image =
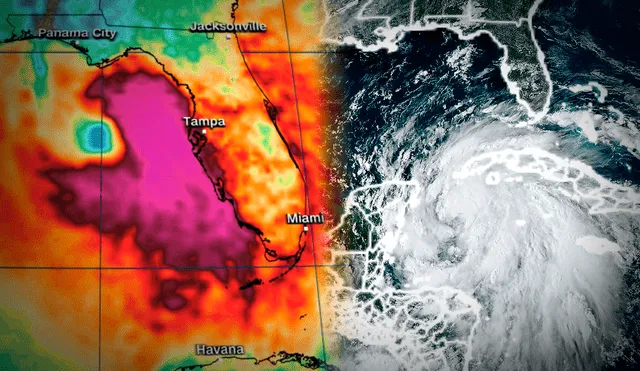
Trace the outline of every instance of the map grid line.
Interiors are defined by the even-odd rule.
[[[285,0],[281,0],[284,20],[287,43],[289,61],[291,70],[291,74],[294,98],[299,131],[300,145],[300,154],[302,162],[302,169],[304,176],[303,182],[305,189],[305,208],[307,213],[309,213],[310,206],[309,199],[308,179],[305,160],[303,139],[299,108],[299,102],[296,88],[294,67],[292,58],[290,38],[286,13]],[[327,366],[327,360],[324,330],[322,315],[318,270],[317,260],[315,246],[315,242],[313,230],[313,225],[309,229],[310,232],[314,271],[316,284],[316,293],[318,305],[318,312],[323,354],[322,353],[325,370]]]
[[[100,150],[99,185],[99,240],[99,284],[98,307],[98,371],[101,371],[101,353],[102,325],[102,265],[103,245],[102,241],[103,231],[103,166],[104,144],[104,101],[104,69],[101,69],[100,82],[100,120],[101,124],[100,129]]]
[[[160,271],[164,270],[181,271],[197,271],[220,270],[247,269],[285,269],[292,267],[289,265],[276,265],[272,266],[266,265],[261,266],[252,265],[250,266],[204,266],[182,267],[138,267],[98,266],[94,267],[88,266],[7,266],[0,266],[0,270],[90,270],[113,271]],[[349,264],[305,264],[301,265],[297,265],[292,268],[310,268],[319,267],[324,268],[345,267]]]

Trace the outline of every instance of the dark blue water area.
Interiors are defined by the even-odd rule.
[[[640,86],[640,50],[637,46],[640,42],[640,2],[626,1],[583,0],[572,2],[564,2],[544,1],[537,12],[533,22],[539,44],[546,55],[546,61],[555,85],[567,85],[601,79],[611,83],[607,99],[622,104],[628,96],[616,95],[622,91],[635,90],[636,96]]]
[[[418,158],[434,148],[418,146],[412,147],[412,142],[426,139],[427,128],[434,125],[445,125],[447,130],[452,130],[461,124],[459,114],[471,106],[482,107],[507,101],[515,103],[515,98],[509,94],[505,83],[500,75],[499,64],[503,53],[488,36],[482,36],[470,41],[460,40],[454,32],[443,30],[408,33],[400,43],[398,51],[389,53],[385,50],[363,53],[349,47],[342,48],[339,53],[329,57],[329,67],[332,71],[329,83],[341,93],[335,121],[342,132],[338,139],[341,156],[348,168],[345,172],[349,184],[344,193],[367,182],[383,180],[374,165],[363,174],[358,175],[358,171],[362,171],[362,164],[352,160],[355,154],[375,154],[385,134],[392,129],[402,128],[410,119],[415,121],[414,129],[394,149],[396,156],[409,147],[412,151],[412,157]],[[456,51],[470,45],[474,48],[465,72],[466,79],[447,63]],[[403,177],[408,178],[411,171],[410,163],[403,170]],[[446,136],[431,146],[436,147],[446,140]]]
[[[617,114],[610,110],[610,106],[622,112],[630,122],[640,123],[640,48],[635,47],[640,39],[640,3],[629,1],[613,1],[590,0],[586,1],[566,2],[544,1],[533,19],[537,39],[546,57],[545,61],[554,84],[554,91],[551,101],[550,112],[587,110],[613,121],[618,118]],[[546,129],[560,132],[562,138],[560,150],[587,162],[600,174],[616,182],[629,182],[640,185],[640,161],[623,146],[614,141],[600,141],[596,144],[587,141],[576,127],[562,128],[547,124]],[[588,92],[574,93],[564,88],[576,84],[586,84],[590,81],[598,82],[607,88],[608,94],[603,104],[597,101],[595,93]]]
[[[542,4],[542,9],[555,13],[559,18],[563,18],[569,21],[573,29],[587,31],[592,36],[594,41],[604,53],[608,57],[618,61],[624,66],[638,68],[640,67],[640,50],[637,46],[640,33],[640,2],[629,0],[582,0],[573,2],[547,1]]]

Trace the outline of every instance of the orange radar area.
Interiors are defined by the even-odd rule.
[[[184,31],[179,35],[199,42],[197,58],[172,55],[167,34],[159,31],[158,41],[149,41],[150,30],[138,45],[126,45],[100,62],[88,57],[93,49],[68,43],[19,38],[3,45],[0,67],[2,91],[0,98],[0,204],[6,218],[0,225],[0,283],[0,325],[13,322],[11,336],[0,338],[0,347],[17,353],[15,339],[30,339],[28,349],[5,359],[9,369],[124,370],[227,369],[231,370],[274,369],[286,365],[310,369],[325,368],[327,360],[323,335],[317,271],[327,248],[326,230],[333,219],[324,203],[329,193],[321,108],[321,60],[318,56],[291,55],[290,50],[320,50],[319,40],[309,32],[324,20],[319,8],[311,2],[285,1],[230,1],[213,5],[200,21],[267,25],[264,32],[203,33]],[[143,15],[141,4],[130,5]]]

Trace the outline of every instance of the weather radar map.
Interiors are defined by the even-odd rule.
[[[143,370],[510,371],[639,370],[640,366],[640,56],[640,4],[630,0],[317,0],[2,0],[0,10],[0,370]]]

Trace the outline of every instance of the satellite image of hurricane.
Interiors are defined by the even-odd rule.
[[[634,1],[575,1],[409,1],[373,0],[365,2],[328,1],[323,36],[339,50],[328,57],[325,87],[344,93],[329,105],[336,118],[326,134],[339,139],[329,149],[336,165],[348,163],[331,182],[342,192],[341,218],[333,229],[332,270],[328,284],[331,288],[322,309],[333,314],[324,321],[341,348],[340,370],[637,370],[640,366],[640,264],[638,259],[640,212],[640,51],[634,46],[640,35],[640,5]]]

